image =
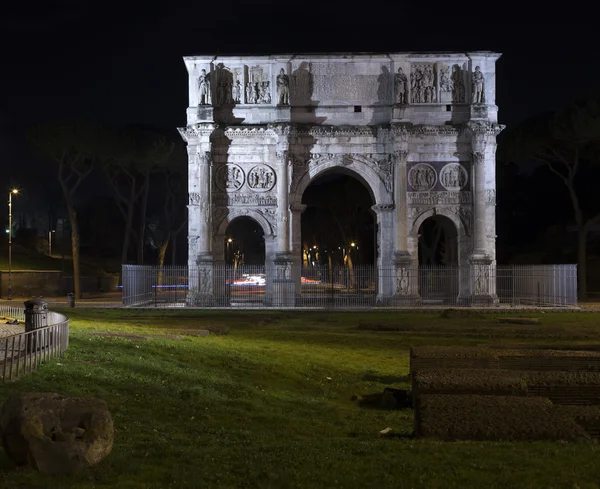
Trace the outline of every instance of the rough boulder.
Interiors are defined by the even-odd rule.
[[[29,465],[45,474],[65,474],[81,470],[97,464],[111,452],[114,438],[113,422],[105,401],[95,398],[74,398],[64,397],[54,393],[33,393],[10,397],[5,403],[0,414],[0,434],[2,444],[9,458],[18,465]]]

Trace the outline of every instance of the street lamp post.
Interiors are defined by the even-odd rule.
[[[56,232],[54,231],[56,230],[49,230],[48,235],[48,241],[49,249],[48,247],[49,252],[49,256],[52,256],[52,233]]]
[[[12,301],[12,195],[18,193],[18,189],[12,189],[9,194],[9,200],[8,205],[9,209],[9,237],[8,241],[9,259],[9,271],[8,290],[8,294],[7,299]]]

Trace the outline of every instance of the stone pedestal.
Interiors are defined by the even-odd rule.
[[[394,292],[391,301],[391,305],[398,306],[410,306],[420,304],[420,299],[418,285],[418,264],[414,262],[410,254],[405,251],[395,251],[393,260],[394,266]]]
[[[196,261],[196,267],[189,270],[189,288],[186,301],[187,305],[194,307],[202,307],[214,305],[214,269],[215,271],[214,261],[211,253],[203,253]]]
[[[196,268],[190,269],[189,284],[189,288],[186,300],[186,305],[194,307],[204,307],[229,306],[229,299],[227,278],[224,274],[224,268],[215,266],[216,262],[213,260],[212,253],[202,253],[196,261]]]
[[[292,261],[290,253],[278,253],[274,261],[276,273],[276,278],[273,279],[272,294],[272,299],[271,303],[272,307],[283,308],[294,307],[295,303],[295,282],[292,276]]]
[[[498,298],[495,292],[495,268],[491,259],[482,255],[474,255],[469,262],[470,266],[471,292],[472,290],[471,305],[475,307],[488,307],[498,304]]]

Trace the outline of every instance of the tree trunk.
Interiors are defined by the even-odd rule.
[[[355,274],[352,260],[351,256],[351,252],[349,249],[347,256],[347,264],[349,275],[349,282],[350,280],[349,287],[350,289],[354,289],[355,285]]]
[[[76,298],[81,299],[80,274],[79,240],[80,241],[76,212],[70,199],[66,199],[66,200],[71,227],[72,259],[74,292]]]
[[[578,277],[579,299],[583,300],[587,299],[587,230],[584,226],[578,229]]]
[[[145,175],[143,184],[143,187],[140,199],[139,212],[139,221],[137,249],[137,263],[142,266],[144,262],[145,231],[146,223],[146,214],[150,179],[149,175]]]
[[[176,255],[177,237],[177,233],[174,233],[171,239],[171,265],[175,265],[176,263]]]
[[[157,284],[159,287],[163,285],[163,277],[165,257],[169,243],[169,238],[168,236],[160,246],[158,250],[158,275]]]

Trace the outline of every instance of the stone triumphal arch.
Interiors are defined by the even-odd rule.
[[[428,217],[443,216],[455,229],[457,262],[463,272],[458,294],[472,301],[493,301],[495,297],[494,281],[483,279],[495,265],[495,163],[496,137],[503,127],[498,124],[495,100],[495,62],[501,55],[489,52],[430,54],[353,54],[225,57],[217,56],[193,56],[184,58],[189,75],[189,103],[186,127],[179,129],[189,148],[189,267],[198,273],[190,276],[190,303],[209,303],[219,296],[222,281],[216,279],[215,268],[224,261],[225,234],[228,224],[241,215],[254,219],[264,231],[267,275],[272,277],[271,305],[292,305],[300,284],[301,245],[300,228],[303,192],[313,180],[328,171],[342,169],[362,180],[373,196],[377,225],[377,268],[394,269],[392,274],[378,274],[377,297],[383,303],[401,303],[419,296],[417,281],[411,276],[418,261],[419,229]]]

